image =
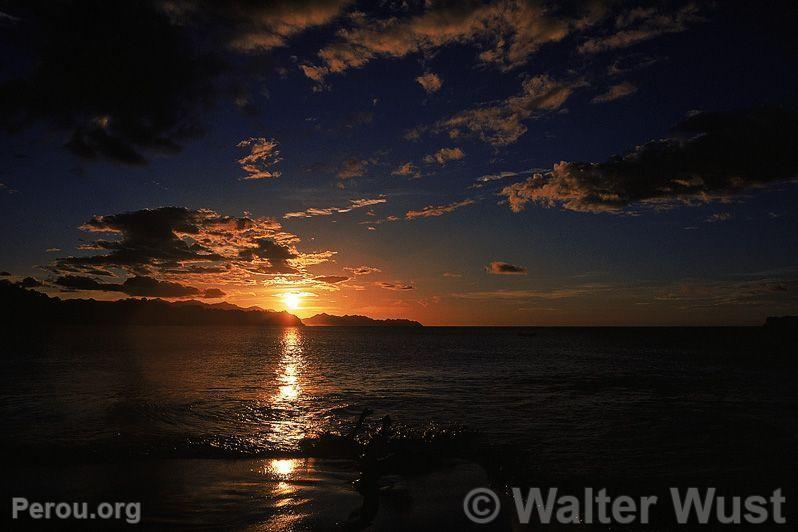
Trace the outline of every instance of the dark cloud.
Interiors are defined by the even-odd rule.
[[[196,113],[213,93],[211,81],[218,68],[218,61],[197,52],[190,42],[184,28],[174,24],[155,2],[110,2],[90,0],[77,2],[21,2],[7,8],[21,20],[5,33],[11,45],[32,53],[30,69],[0,85],[0,124],[14,130],[42,120],[69,131],[70,138],[66,145],[73,152],[86,159],[105,158],[128,164],[144,164],[146,152],[175,152],[179,149],[181,141],[197,133]]]
[[[364,175],[366,168],[369,164],[369,160],[363,160],[355,158],[349,158],[344,160],[337,172],[337,176],[341,179],[349,179]]]
[[[39,287],[43,286],[43,283],[37,279],[29,276],[16,283],[19,286],[25,288],[32,288]]]
[[[288,262],[297,258],[298,254],[287,246],[279,243],[272,239],[261,238],[255,241],[256,246],[244,249],[239,252],[239,257],[247,261],[252,261],[256,259],[265,259],[269,264],[260,268],[260,273],[298,273],[297,269]]]
[[[347,267],[343,269],[351,272],[355,275],[367,275],[372,273],[376,273],[382,271],[378,268],[365,265],[364,266],[352,267]]]
[[[217,288],[205,289],[202,297],[210,299],[222,298],[227,294],[220,289]]]
[[[212,288],[203,290],[175,282],[165,281],[160,281],[151,277],[143,276],[130,277],[121,283],[102,283],[90,277],[74,275],[66,275],[58,278],[54,284],[71,291],[98,291],[123,293],[130,296],[147,297],[181,298],[198,296],[205,298],[221,298],[227,294],[218,288]]]
[[[329,284],[335,284],[343,282],[349,280],[350,278],[346,276],[321,276],[313,278],[317,281]]]
[[[201,279],[200,283],[252,283],[258,276],[297,275],[306,276],[306,266],[325,262],[333,253],[328,250],[304,255],[293,246],[300,239],[282,230],[281,225],[271,218],[233,217],[218,214],[206,209],[193,210],[181,207],[163,207],[94,217],[80,228],[98,234],[116,235],[116,239],[98,238],[82,245],[81,250],[100,252],[92,255],[58,258],[49,268],[58,275],[115,276],[121,272],[127,275],[149,277],[161,280]]]
[[[3,25],[3,40],[24,66],[14,68],[0,86],[0,125],[15,131],[41,120],[68,132],[67,148],[84,159],[106,159],[132,165],[145,164],[152,153],[178,151],[185,140],[202,133],[201,115],[220,95],[230,93],[237,106],[253,111],[244,87],[250,83],[253,71],[260,79],[269,68],[261,57],[263,52],[287,44],[288,39],[308,29],[332,22],[350,2],[346,0],[296,0],[215,2],[200,0],[105,0],[55,1],[11,1],[3,6],[8,23]],[[222,84],[218,77],[222,71],[230,74]]]
[[[493,261],[485,267],[486,272],[495,275],[527,275],[527,270],[525,267],[519,266],[504,262],[498,261]]]
[[[154,265],[174,266],[182,262],[215,260],[221,258],[199,242],[188,241],[181,236],[199,235],[203,225],[210,221],[206,212],[177,207],[166,207],[157,209],[137,211],[105,216],[95,216],[80,228],[91,232],[120,234],[122,239],[113,241],[100,239],[85,247],[109,252],[107,254],[59,259],[58,264],[61,268],[90,266],[119,267],[143,271]]]
[[[247,0],[236,0],[228,2],[218,2],[210,0],[175,0],[165,4],[173,16],[198,22],[202,20],[220,23],[226,29],[228,46],[235,51],[246,53],[258,53],[287,45],[291,38],[306,30],[333,22],[353,0],[273,0],[266,2],[259,2]]]
[[[603,163],[563,162],[556,164],[551,172],[535,174],[525,181],[505,187],[502,192],[515,212],[520,211],[530,202],[550,207],[557,206],[570,210],[593,212],[620,212],[634,205],[644,205],[666,208],[679,204],[702,203],[735,195],[750,189],[798,177],[798,113],[792,110],[770,107],[738,112],[705,112],[691,115],[674,128],[674,137],[650,141],[621,156],[615,156]]]
[[[60,276],[55,282],[56,285],[69,290],[90,291],[121,292],[130,296],[149,297],[181,298],[201,295],[202,291],[194,287],[184,285],[174,282],[160,281],[151,277],[139,276],[128,278],[122,284],[110,283],[101,283],[90,277],[73,275]]]
[[[412,290],[415,288],[411,285],[406,283],[392,282],[394,283],[386,282],[381,282],[377,284],[382,288],[389,290],[400,291]]]
[[[353,114],[345,119],[343,126],[344,129],[353,129],[363,125],[368,125],[373,123],[374,119],[374,113],[371,111],[361,111]]]

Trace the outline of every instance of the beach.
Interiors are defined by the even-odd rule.
[[[358,476],[357,465],[351,461],[314,459],[278,459],[219,459],[153,460],[114,464],[90,464],[50,467],[19,467],[5,470],[6,482],[32,501],[90,501],[90,506],[105,501],[138,501],[141,505],[141,520],[133,523],[149,529],[168,527],[214,529],[230,528],[269,531],[294,530],[347,529],[351,514],[356,513],[364,500],[352,485]],[[487,475],[477,464],[453,460],[447,465],[427,474],[386,476],[382,480],[384,487],[380,497],[380,510],[373,524],[374,530],[403,530],[436,527],[467,528],[470,524],[462,513],[462,497],[473,487],[487,485]],[[95,520],[82,523],[95,526],[109,525]],[[124,515],[117,524],[126,523]]]

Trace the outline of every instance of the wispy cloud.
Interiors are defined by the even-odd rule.
[[[659,12],[656,7],[638,7],[629,10],[615,18],[614,32],[607,35],[589,38],[579,46],[578,51],[585,54],[593,54],[613,49],[627,47],[665,34],[681,32],[686,30],[690,24],[701,20],[698,6],[694,3],[690,3],[674,13]]]
[[[377,273],[381,271],[379,268],[363,265],[364,266],[352,267],[345,267],[344,270],[348,271],[357,276],[362,275],[366,275],[374,273]]]
[[[317,281],[328,284],[336,284],[344,282],[351,278],[347,276],[339,276],[331,275],[329,276],[320,276],[314,277],[314,280]]]
[[[711,223],[723,222],[732,219],[732,214],[728,212],[718,212],[720,213],[715,213],[710,216],[706,219],[706,222]]]
[[[540,75],[524,80],[521,93],[501,101],[468,109],[436,123],[433,127],[433,131],[445,131],[453,138],[463,134],[474,135],[482,140],[495,146],[502,146],[514,143],[527,131],[526,121],[542,114],[560,109],[576,90],[587,85],[583,79],[556,80],[546,75]]]
[[[0,183],[0,193],[4,193],[13,194],[17,193],[17,190],[14,189],[1,182]]]
[[[544,44],[562,40],[576,27],[584,28],[598,20],[597,11],[589,6],[575,13],[571,18],[559,16],[542,4],[520,0],[501,0],[491,3],[432,3],[422,13],[412,16],[377,18],[358,11],[350,16],[348,28],[339,31],[337,40],[318,52],[318,64],[304,64],[300,66],[308,77],[321,84],[327,76],[363,66],[374,60],[382,58],[398,58],[417,53],[432,52],[441,47],[456,43],[478,43],[482,50],[478,57],[481,62],[494,65],[502,69],[511,69],[521,65]]]
[[[429,164],[436,163],[442,166],[451,161],[459,160],[464,158],[465,154],[463,150],[457,147],[452,148],[442,148],[433,154],[426,155],[423,161]]]
[[[450,294],[456,298],[478,300],[532,300],[536,299],[553,300],[572,298],[609,292],[615,287],[609,284],[588,284],[584,285],[546,289],[506,289],[483,291],[462,292]]]
[[[443,205],[429,205],[420,210],[412,210],[407,212],[405,217],[407,220],[411,220],[419,218],[438,217],[452,212],[458,209],[475,203],[472,199],[467,199],[461,201]]]
[[[606,92],[596,96],[590,101],[593,103],[604,103],[614,101],[631,95],[637,92],[637,87],[627,82],[623,82],[610,87]]]
[[[308,218],[316,216],[329,216],[334,214],[345,213],[349,212],[353,210],[380,204],[386,203],[387,199],[384,195],[376,198],[362,198],[349,200],[349,204],[344,207],[309,208],[303,211],[285,213],[283,217],[287,219],[294,218]]]
[[[545,172],[545,169],[528,169],[530,170],[516,171],[503,171],[493,174],[489,174],[483,175],[475,179],[473,183],[468,187],[472,189],[476,189],[484,187],[488,185],[508,178],[532,174],[536,172]]]
[[[412,290],[415,288],[412,284],[395,281],[396,282],[380,282],[376,285],[384,289],[396,291],[403,291]]]

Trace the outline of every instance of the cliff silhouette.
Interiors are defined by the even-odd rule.
[[[286,312],[267,311],[254,307],[243,309],[227,303],[210,305],[197,301],[168,302],[160,299],[127,299],[115,301],[99,301],[92,299],[62,299],[24,288],[5,280],[0,280],[0,323],[6,328],[18,327],[27,329],[49,325],[242,325],[265,326],[299,326],[304,325],[299,318]]]

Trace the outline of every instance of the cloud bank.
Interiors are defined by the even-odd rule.
[[[741,194],[747,190],[798,178],[798,113],[790,109],[770,107],[737,112],[712,113],[708,112],[692,114],[674,128],[675,136],[650,141],[620,156],[615,156],[602,163],[576,162],[559,162],[550,173],[536,173],[525,181],[505,187],[501,192],[516,213],[530,203],[576,211],[593,212],[621,212],[637,205],[661,208],[669,208],[679,204],[704,203]]]

